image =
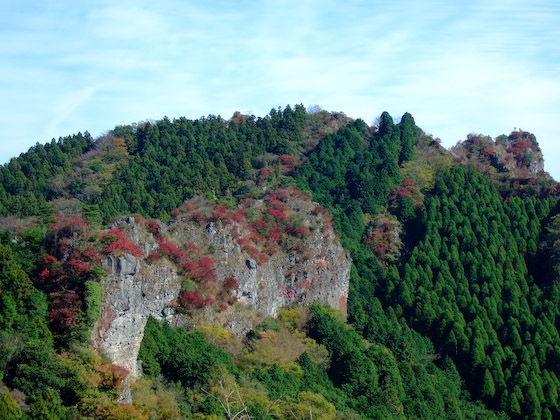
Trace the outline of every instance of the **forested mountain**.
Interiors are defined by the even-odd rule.
[[[421,130],[408,112],[397,121],[384,111],[375,127],[338,113],[298,106],[274,109],[264,118],[235,113],[228,121],[216,115],[194,120],[184,118],[117,127],[101,138],[78,134],[33,147],[0,168],[0,344],[0,418],[63,419],[298,418],[345,419],[560,419],[560,222],[557,185],[544,170],[542,155],[534,136],[521,130],[494,139],[474,134],[448,151]],[[148,318],[139,350],[142,378],[131,382],[132,374],[95,348],[94,332],[105,331],[114,317],[106,300],[108,267],[128,259],[149,268],[166,267],[180,276],[179,292],[166,310],[193,321],[185,324]],[[252,327],[244,329],[224,321],[252,297],[241,294],[236,277],[218,278],[213,257],[217,251],[232,259],[231,248],[248,257],[245,269],[259,271],[277,252],[285,252],[294,267],[314,265],[323,278],[336,268],[322,247],[317,256],[305,238],[332,235],[332,225],[352,264],[346,313],[294,296],[301,291],[310,294],[315,280],[309,268],[288,270],[282,297],[287,304],[275,318],[254,310]],[[205,242],[199,231],[213,235],[216,228],[231,231],[232,245]],[[126,230],[119,221],[131,214],[140,230]]]

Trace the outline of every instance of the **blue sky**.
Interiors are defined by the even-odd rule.
[[[236,111],[264,116],[273,108],[290,104],[318,105],[330,111],[340,111],[371,124],[385,109],[396,118],[409,111],[423,130],[440,138],[448,148],[472,132],[496,136],[520,128],[535,133],[545,156],[545,169],[560,181],[560,145],[557,127],[560,121],[560,1],[521,0],[491,1],[332,1],[328,0],[238,1],[66,1],[1,0],[0,9],[0,163],[4,163],[36,143],[87,130],[95,137],[119,125],[150,119],[187,117],[193,119],[212,114],[228,118]]]

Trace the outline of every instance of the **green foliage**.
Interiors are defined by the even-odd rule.
[[[413,157],[414,134],[417,130],[412,117],[407,112],[400,123],[395,125],[390,115],[386,112],[381,115],[379,131],[373,133],[362,120],[357,120],[323,139],[308,157],[304,165],[299,168],[295,175],[299,187],[305,191],[311,191],[314,199],[332,212],[335,224],[342,236],[343,245],[350,250],[361,240],[365,228],[364,213],[378,213],[387,203],[387,197],[390,191],[401,183],[402,177],[398,166]]]
[[[91,328],[99,318],[101,311],[103,300],[104,289],[102,283],[94,281],[86,281],[84,284],[86,293],[86,297],[85,299],[87,307],[86,312],[86,319],[85,324]]]
[[[219,117],[211,116],[193,121],[181,118],[172,122],[166,118],[154,124],[147,123],[125,137],[129,155],[128,164],[115,174],[115,181],[107,185],[101,195],[100,209],[106,220],[115,214],[128,212],[165,219],[165,214],[178,207],[187,199],[197,194],[209,194],[214,197],[221,196],[229,189],[237,188],[239,182],[251,176],[252,163],[257,157],[267,153],[290,154],[301,141],[302,124],[306,114],[303,106],[298,105],[293,109],[289,106],[282,111],[273,110],[266,118],[251,117],[228,123]],[[126,131],[125,126],[115,130],[115,134]]]
[[[80,133],[70,136],[42,145],[38,143],[26,153],[22,154],[17,158],[11,159],[10,162],[0,167],[0,215],[5,216],[13,214],[24,216],[38,215],[45,206],[48,200],[58,197],[62,190],[48,180],[58,176],[65,176],[72,168],[72,161],[93,147],[93,140],[87,131],[84,135]]]
[[[497,146],[513,156],[522,172],[539,149],[530,133],[516,132],[493,141],[482,136],[469,136],[461,156],[489,173],[485,175],[452,163],[452,156],[430,137],[423,134],[407,112],[397,124],[386,111],[375,128],[322,111],[308,115],[302,105],[273,110],[264,118],[235,114],[229,122],[213,115],[193,121],[184,118],[120,127],[94,142],[87,132],[37,146],[0,168],[0,216],[37,216],[35,227],[15,217],[3,221],[8,231],[0,233],[0,371],[7,386],[23,390],[32,409],[24,415],[7,390],[1,395],[0,418],[161,418],[207,418],[232,417],[224,403],[255,418],[309,417],[320,418],[454,419],[503,418],[500,409],[516,418],[559,418],[560,339],[557,328],[560,317],[559,220],[556,200],[540,198],[558,190],[549,181],[512,177],[490,148]],[[137,404],[119,404],[114,400],[123,373],[71,344],[86,341],[101,311],[103,292],[100,254],[102,245],[89,230],[119,214],[134,213],[160,219],[165,224],[186,199],[199,195],[209,198],[215,211],[233,218],[236,199],[255,198],[255,184],[271,189],[295,184],[332,213],[336,230],[353,260],[348,307],[349,327],[338,313],[314,303],[306,314],[293,310],[276,319],[267,319],[241,342],[207,329],[192,333],[149,319],[139,354],[147,380],[136,384]],[[284,221],[283,203],[267,206],[268,219],[248,207],[243,214],[260,236],[264,261],[273,253],[262,244],[296,246],[309,227],[295,216]],[[120,243],[99,232],[107,252],[127,252],[134,249],[122,234]],[[489,180],[501,180],[502,196]],[[270,243],[273,231],[283,235]],[[328,213],[318,205],[314,212]]]
[[[235,373],[236,369],[231,356],[225,352],[208,343],[200,332],[189,333],[181,329],[173,329],[165,322],[159,322],[150,317],[145,327],[144,338],[140,349],[138,358],[143,361],[143,371],[149,377],[156,377],[161,374],[173,381],[179,381],[186,387],[200,386],[207,383],[222,367],[231,373]]]
[[[39,395],[32,407],[30,414],[30,418],[36,420],[62,420],[67,418],[67,411],[63,405],[60,396],[53,389],[48,389],[41,395]]]
[[[7,420],[15,420],[22,419],[23,415],[21,410],[17,403],[13,398],[9,390],[5,389],[0,396],[0,418]]]
[[[94,224],[98,224],[102,221],[102,216],[101,211],[98,204],[91,204],[87,205],[87,204],[83,206],[84,216],[86,220],[88,220],[89,223]]]
[[[435,418],[463,419],[474,412],[493,418],[491,413],[465,400],[461,388],[461,380],[452,362],[447,359],[441,370],[434,365],[426,351],[417,352],[423,347],[413,340],[423,340],[404,326],[399,326],[398,322],[385,320],[382,312],[378,312],[376,321],[385,322],[377,328],[386,330],[389,335],[386,340],[395,351],[399,350],[401,355],[397,355],[386,347],[375,344],[368,345],[356,331],[346,327],[322,307],[312,305],[313,317],[309,323],[309,332],[312,337],[325,344],[331,353],[332,363],[328,373],[334,384],[340,386],[346,396],[341,398],[349,407],[369,417],[402,418],[404,412],[408,417],[430,419]],[[330,395],[333,402],[341,403],[340,396],[336,397],[328,385],[318,388],[327,391],[324,395]],[[315,371],[316,384],[325,384],[325,378]],[[307,373],[309,362],[302,356],[302,363]]]
[[[556,298],[540,289],[530,272],[527,263],[536,253],[527,243],[538,241],[546,212],[539,218],[537,209],[543,205],[533,198],[522,200],[514,197],[505,204],[497,191],[484,177],[474,171],[458,166],[442,173],[434,188],[434,195],[426,199],[425,235],[401,267],[399,285],[386,273],[380,283],[378,295],[384,305],[390,306],[407,321],[421,332],[431,337],[438,353],[447,355],[454,360],[474,396],[483,399],[490,407],[525,416],[539,416],[544,406],[554,414],[558,412],[557,404],[551,406],[535,396],[542,393],[541,375],[558,371],[546,360],[551,360],[554,348],[558,345],[558,335],[546,333],[541,327],[537,336],[537,326],[548,324],[557,314],[541,312],[543,307],[557,307]],[[523,391],[530,371],[534,376],[518,414],[514,394],[516,387]],[[416,290],[414,299],[409,293]],[[364,331],[369,331],[370,322]]]
[[[134,404],[150,419],[163,419],[170,420],[181,419],[178,406],[173,392],[164,389],[163,385],[146,379],[138,379],[132,385],[132,393]]]

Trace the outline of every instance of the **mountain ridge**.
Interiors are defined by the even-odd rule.
[[[214,115],[192,121],[185,118],[118,127],[97,140],[81,134],[33,148],[0,169],[0,195],[2,271],[0,324],[3,380],[12,392],[3,405],[19,397],[21,417],[56,411],[72,418],[159,418],[166,409],[171,418],[229,418],[228,403],[253,416],[284,418],[296,413],[326,418],[492,418],[554,418],[560,414],[558,404],[560,345],[558,330],[560,299],[558,273],[558,186],[544,170],[542,154],[533,135],[522,130],[496,138],[472,135],[449,151],[423,132],[408,112],[397,122],[385,112],[374,127],[337,113],[298,106],[272,110],[264,119],[237,113],[228,121]],[[317,304],[315,300],[337,307],[348,316]],[[115,364],[97,354],[106,353]],[[48,375],[40,366],[51,366]]]

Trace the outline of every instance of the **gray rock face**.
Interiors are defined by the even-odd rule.
[[[141,375],[137,368],[136,360],[142,339],[145,325],[149,316],[161,319],[163,310],[176,298],[181,286],[181,281],[171,264],[165,263],[150,266],[131,255],[126,254],[121,257],[107,257],[106,264],[110,270],[110,275],[106,278],[104,283],[105,293],[103,310],[95,332],[94,345],[109,357],[114,364],[125,368],[130,372],[129,376],[133,378]]]
[[[331,229],[316,229],[303,238],[305,252],[280,249],[266,261],[258,262],[249,255],[234,238],[237,226],[218,223],[200,225],[189,221],[178,220],[165,229],[165,237],[177,244],[196,243],[201,250],[201,254],[212,258],[218,282],[223,282],[226,277],[235,277],[240,287],[232,292],[239,301],[225,311],[213,310],[209,307],[202,310],[206,318],[204,322],[217,322],[221,325],[226,324],[233,333],[242,333],[253,327],[253,323],[264,316],[277,316],[280,308],[293,303],[305,305],[317,301],[327,304],[346,313],[346,303],[350,274],[351,260],[339,243]],[[109,274],[104,281],[105,292],[103,309],[95,330],[94,346],[109,357],[113,363],[125,368],[130,372],[121,397],[126,401],[130,401],[130,391],[127,385],[133,379],[141,376],[141,368],[137,358],[148,316],[158,319],[165,319],[172,324],[194,326],[194,322],[189,322],[189,315],[176,312],[172,307],[179,295],[184,279],[178,272],[178,267],[165,257],[150,261],[126,255],[108,257],[105,262]],[[158,247],[156,240],[146,229],[131,217],[119,223],[128,225],[126,231],[129,238],[143,248],[146,255]]]
[[[216,240],[216,248],[222,249],[213,256],[216,263],[216,272],[219,278],[232,277],[236,278],[240,287],[235,293],[240,303],[249,305],[263,315],[276,317],[281,307],[295,303],[307,305],[315,301],[327,304],[346,313],[346,302],[351,264],[351,260],[335,239],[332,233],[325,235],[318,233],[310,235],[305,241],[307,248],[313,251],[313,257],[309,258],[278,252],[267,261],[258,265],[252,259],[243,264],[245,257],[239,247],[225,245],[230,243],[227,232],[219,232],[211,239]]]
[[[169,229],[169,233],[176,243],[190,243],[203,244],[213,250],[210,256],[215,264],[215,273],[221,281],[228,277],[235,277],[240,288],[232,293],[238,298],[238,304],[250,306],[260,315],[276,317],[280,308],[292,304],[308,305],[316,301],[327,304],[346,313],[346,303],[348,292],[351,264],[351,258],[344,250],[336,238],[332,230],[316,230],[309,233],[302,242],[307,252],[279,250],[264,262],[258,262],[247,254],[234,238],[236,230],[235,225],[223,226],[215,222],[211,233],[205,227],[183,222],[177,222]],[[253,326],[245,320],[239,319],[233,315],[224,321],[235,334],[242,333]],[[222,326],[224,318],[216,318],[215,322]]]
[[[533,174],[537,174],[543,171],[544,171],[544,162],[541,158],[541,160],[535,160],[531,161],[528,167],[528,169],[529,173]]]

